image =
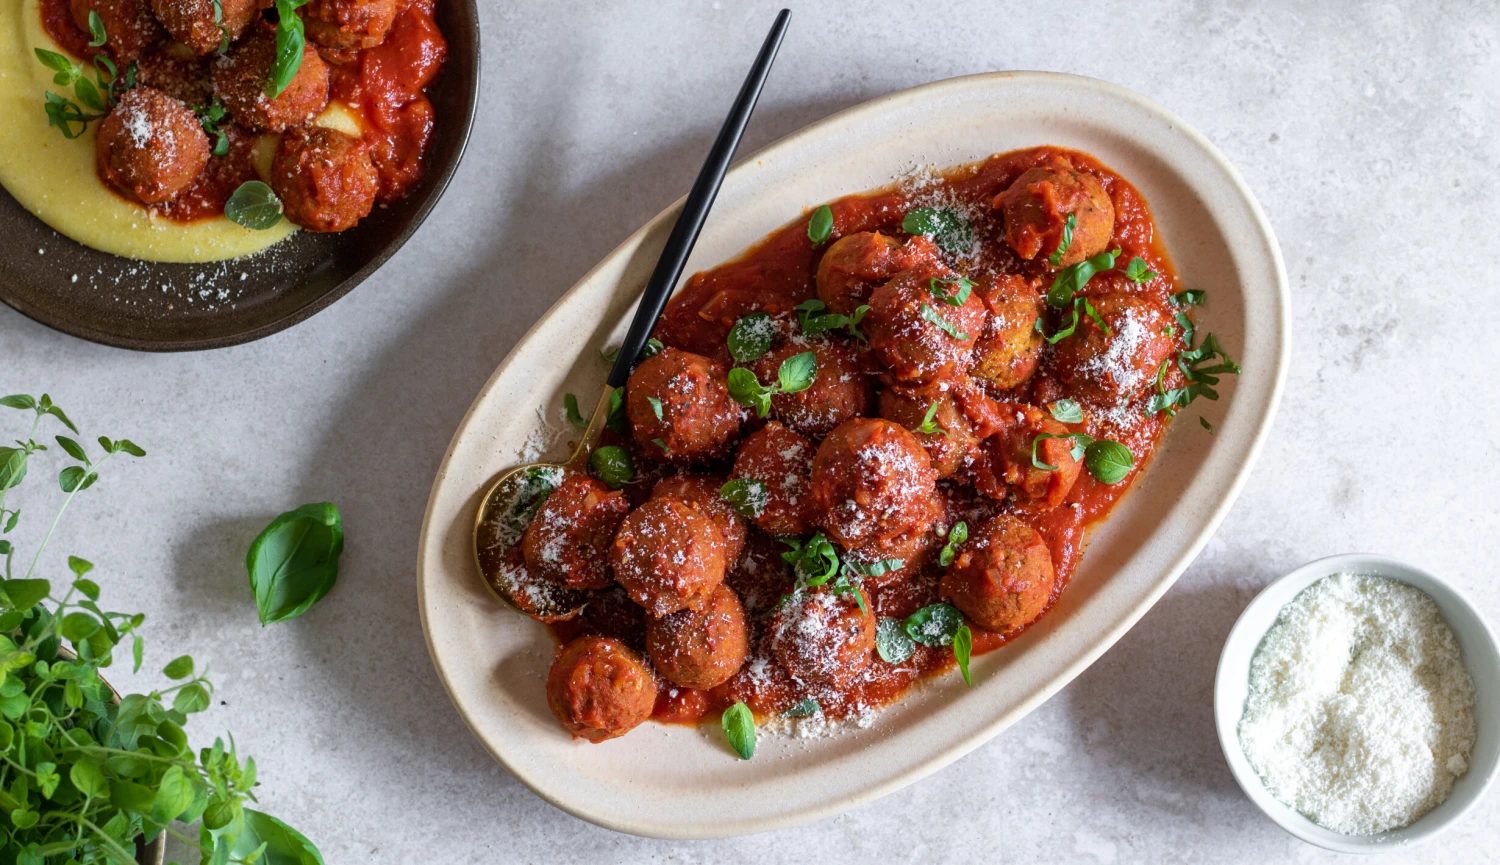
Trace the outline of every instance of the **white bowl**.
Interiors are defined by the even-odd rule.
[[[1216,332],[1241,362],[1244,374],[1224,379],[1219,403],[1193,405],[1218,426],[1210,436],[1188,415],[1172,426],[1150,469],[1091,540],[1088,552],[1053,611],[1019,640],[974,660],[972,690],[956,675],[939,678],[881,713],[873,726],[822,739],[762,738],[753,761],[738,760],[716,729],[648,724],[620,740],[595,746],[570,740],[547,709],[543,689],[554,643],[541,626],[503,607],[482,585],[473,567],[472,530],[481,491],[535,442],[539,410],[555,426],[564,392],[592,401],[608,372],[598,349],[618,342],[679,210],[661,213],[590,272],[522,339],[484,387],[458,429],[436,478],[421,533],[417,583],[423,627],[438,675],[474,736],[517,778],[559,808],[614,830],[664,837],[713,837],[758,832],[821,818],[898,789],[956,760],[1041,704],[1102,654],[1170,587],[1229,511],[1271,423],[1288,365],[1288,289],[1273,231],[1238,175],[1210,143],[1169,112],[1120,87],[1089,79],[1045,73],[1005,73],[949,80],[891,95],[837,114],[740,161],[727,177],[686,269],[690,274],[728,260],[821,202],[891,184],[915,164],[958,165],[1016,148],[1050,144],[1087,150],[1129,180],[1144,195],[1185,285],[1209,289],[1199,327]],[[535,286],[509,284],[503,269],[486,279],[488,291],[535,291]],[[566,457],[562,440],[547,456]]]
[[[1244,610],[1226,640],[1217,671],[1215,686],[1215,718],[1221,746],[1233,775],[1250,800],[1286,831],[1314,845],[1344,853],[1378,853],[1422,842],[1446,829],[1477,803],[1492,782],[1500,764],[1500,655],[1494,634],[1472,605],[1456,590],[1428,572],[1387,557],[1368,554],[1347,554],[1316,560],[1270,583]],[[1324,577],[1341,573],[1381,576],[1403,582],[1428,594],[1436,603],[1456,637],[1475,687],[1476,740],[1466,773],[1458,779],[1448,800],[1406,827],[1370,836],[1352,836],[1330,831],[1274,798],[1244,754],[1237,733],[1247,696],[1251,659],[1282,608],[1302,591]]]

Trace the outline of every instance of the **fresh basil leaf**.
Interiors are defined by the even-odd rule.
[[[92,38],[88,45],[90,47],[100,47],[104,46],[107,40],[107,36],[104,24],[99,14],[96,10],[90,9],[87,21],[90,34]]]
[[[36,400],[29,395],[23,394],[15,394],[0,397],[0,406],[8,407],[20,410],[31,410],[36,408]]]
[[[965,624],[961,624],[954,635],[952,646],[954,656],[957,662],[966,685],[972,687],[973,683],[970,672],[970,662],[972,650],[972,630]]]
[[[802,700],[784,712],[784,716],[795,718],[811,717],[821,712],[820,704],[814,699],[809,697]]]
[[[596,476],[612,488],[618,489],[631,481],[634,475],[633,463],[629,454],[623,447],[611,445],[597,448],[590,454],[590,464]]]
[[[279,19],[275,39],[275,55],[265,83],[265,94],[272,99],[279,97],[294,79],[302,64],[305,46],[305,35],[302,19],[295,11],[310,0],[274,0]]]
[[[247,552],[246,563],[261,625],[293,619],[301,615],[331,590],[337,580],[338,562],[344,543],[344,533],[340,513],[335,505],[327,502],[308,504],[282,514],[270,523],[254,541]]]
[[[9,600],[11,608],[20,611],[27,611],[50,595],[50,582],[44,579],[7,579],[0,582],[0,588]]]
[[[1065,222],[1058,245],[1049,258],[1049,262],[1055,267],[1060,265],[1062,259],[1066,254],[1072,243],[1077,223],[1076,213],[1069,213]]]
[[[879,577],[899,570],[905,566],[905,560],[898,558],[888,558],[869,563],[850,561],[846,561],[843,566],[848,572],[863,577]]]
[[[831,237],[833,226],[833,217],[830,205],[822,205],[814,210],[807,224],[807,237],[815,246],[823,243]]]
[[[933,647],[940,647],[950,645],[958,629],[963,623],[962,614],[952,605],[945,603],[937,603],[919,609],[903,622],[903,629],[910,638],[918,643]]]
[[[821,531],[814,533],[805,543],[796,538],[780,538],[781,542],[791,548],[782,554],[782,559],[793,567],[795,576],[801,585],[811,587],[823,585],[839,573],[840,561],[836,550]]]
[[[274,816],[244,807],[242,829],[230,842],[229,858],[236,862],[251,862],[250,858],[258,849],[263,851],[251,865],[325,865],[323,856],[314,844],[299,832]],[[220,836],[221,841],[229,840],[228,835]]]
[[[1075,293],[1083,288],[1096,273],[1112,269],[1120,249],[1101,253],[1093,257],[1061,269],[1055,277],[1046,299],[1047,304],[1055,308],[1064,308],[1071,304]]]
[[[67,57],[60,53],[40,48],[34,48],[35,55],[42,64],[53,71],[66,74],[68,76],[67,80],[57,80],[56,83],[66,86],[81,73],[81,69]]]
[[[921,303],[919,307],[920,316],[925,320],[936,325],[952,338],[960,340],[966,340],[971,339],[969,335],[960,331],[953,325],[941,317],[932,307],[925,303]]]
[[[225,203],[224,215],[233,222],[251,230],[266,230],[273,227],[280,221],[283,211],[283,204],[268,185],[258,180],[252,180],[241,184]]]
[[[934,401],[928,408],[924,414],[923,420],[913,432],[921,434],[933,435],[938,434],[948,436],[949,432],[936,421],[935,417],[940,402]]]
[[[571,393],[566,393],[564,397],[564,406],[567,419],[570,424],[578,428],[587,428],[588,421],[582,417],[576,396]]]
[[[1187,306],[1200,305],[1204,303],[1206,299],[1206,294],[1203,290],[1191,289],[1170,296],[1172,301],[1176,306],[1182,307]]]
[[[1156,272],[1151,270],[1145,260],[1137,256],[1132,258],[1126,267],[1125,272],[1126,277],[1136,284],[1143,284],[1159,276]]]
[[[905,631],[901,620],[890,617],[883,617],[877,622],[876,637],[876,650],[879,657],[888,664],[903,664],[914,654],[916,644]]]
[[[184,655],[170,661],[163,670],[164,675],[173,680],[180,680],[192,675],[194,668],[194,662],[191,656]]]
[[[1095,440],[1088,445],[1085,452],[1085,464],[1091,475],[1101,482],[1110,485],[1119,483],[1130,473],[1134,466],[1134,455],[1125,445],[1113,440]]]
[[[940,552],[939,563],[941,567],[948,567],[956,556],[957,549],[968,540],[968,527],[966,522],[960,521],[951,528],[948,534],[946,543]]]
[[[1083,414],[1080,404],[1072,399],[1064,398],[1053,402],[1049,407],[1049,413],[1058,421],[1064,423],[1079,423],[1083,421]]]
[[[936,299],[952,306],[962,306],[972,294],[972,281],[960,276],[942,278],[936,277],[929,279],[929,291]],[[956,292],[949,294],[946,287],[957,284],[958,288]]]
[[[626,429],[626,418],[623,410],[624,388],[620,387],[613,390],[610,395],[609,406],[609,413],[605,424],[606,428],[623,433]]]
[[[70,466],[63,469],[59,475],[60,488],[65,492],[70,493],[84,490],[91,486],[97,480],[98,475],[79,466]]]
[[[87,464],[89,461],[81,445],[71,438],[64,436],[56,436],[55,439],[65,452],[75,459]]]
[[[25,478],[28,462],[28,455],[24,449],[4,447],[0,447],[0,490],[10,489],[18,485]]]
[[[727,341],[728,349],[732,358],[741,363],[748,363],[762,356],[770,349],[775,332],[774,322],[769,314],[761,312],[747,315],[738,320],[728,334]]]
[[[652,410],[654,415],[659,422],[664,421],[663,412],[663,405],[661,400],[657,398],[648,396],[647,400]]]
[[[770,399],[773,389],[762,386],[753,372],[743,367],[737,367],[730,370],[727,377],[727,384],[730,395],[739,404],[756,410],[758,417],[764,417],[769,413]]]
[[[929,236],[942,249],[951,254],[967,253],[973,247],[973,231],[968,221],[955,210],[948,208],[918,207],[908,212],[903,219],[901,227],[907,234]]]
[[[778,390],[783,393],[801,392],[811,386],[815,378],[817,368],[816,355],[812,350],[792,356],[783,361],[778,370]]]
[[[739,515],[748,519],[755,519],[763,514],[769,500],[769,493],[766,484],[759,480],[747,478],[735,478],[724,484],[720,489],[720,497],[732,507]]]
[[[1037,448],[1040,442],[1049,439],[1067,439],[1072,440],[1073,444],[1070,450],[1070,455],[1075,462],[1084,457],[1087,446],[1095,440],[1085,433],[1069,433],[1063,434],[1041,433],[1034,438],[1031,445],[1031,462],[1033,467],[1046,471],[1057,471],[1059,467],[1047,464],[1041,461],[1037,452]]]
[[[743,702],[738,701],[723,712],[721,726],[730,745],[741,759],[748,760],[752,758],[756,745],[756,731],[753,714]]]

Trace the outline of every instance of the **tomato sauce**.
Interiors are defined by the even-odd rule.
[[[89,47],[91,37],[76,26],[71,15],[69,0],[41,0],[40,11],[44,31],[67,52],[80,59],[87,59],[98,53],[103,53],[102,49]]]

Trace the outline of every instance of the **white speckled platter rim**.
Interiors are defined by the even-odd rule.
[[[876,99],[821,120],[744,160],[730,172],[686,271],[691,274],[732,258],[771,231],[823,201],[888,185],[915,165],[953,166],[1021,147],[1052,144],[1089,151],[1132,182],[1151,205],[1168,250],[1187,286],[1209,290],[1199,326],[1218,332],[1246,370],[1203,409],[1218,431],[1208,436],[1189,411],[1170,431],[1151,469],[1098,533],[1066,593],[1051,614],[1016,643],[976,660],[972,691],[953,675],[918,690],[878,716],[873,726],[811,741],[763,735],[755,759],[741,763],[725,746],[717,729],[649,724],[603,746],[571,741],[549,714],[542,689],[553,646],[544,629],[493,601],[473,571],[469,539],[480,490],[512,464],[539,424],[539,408],[554,426],[564,391],[591,406],[607,372],[597,349],[619,338],[681,204],[672,206],[629,238],[560,299],[495,371],[460,424],[437,475],[422,528],[418,560],[418,598],[427,644],[442,682],[469,728],[496,759],[538,795],[567,812],[613,830],[656,837],[699,838],[748,834],[822,818],[882,796],[952,763],[1037,707],[1093,662],[1144,614],[1194,558],[1228,511],[1251,469],[1275,414],[1289,358],[1289,296],[1284,266],[1271,227],[1236,171],[1206,139],[1160,106],[1106,81],[1050,73],[1020,72],[977,75],[942,81]],[[498,277],[485,291],[527,291]]]

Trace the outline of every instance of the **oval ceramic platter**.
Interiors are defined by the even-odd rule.
[[[566,391],[592,406],[608,371],[598,350],[618,342],[679,210],[675,207],[657,216],[590,272],[522,339],[480,392],[450,445],[433,487],[422,531],[418,565],[419,602],[429,649],[448,693],[476,737],[515,776],[556,807],[613,830],[659,837],[715,837],[756,832],[828,816],[916,781],[982,744],[1052,696],[1115,642],[1168,588],[1208,540],[1240,490],[1272,421],[1288,360],[1288,290],[1280,253],[1265,216],[1237,173],[1208,141],[1163,109],[1122,88],[1091,79],[1043,73],[1004,73],[952,79],[890,95],[831,116],[747,158],[730,172],[686,271],[694,273],[735,257],[767,234],[825,201],[889,185],[917,166],[951,167],[1013,149],[1048,144],[1089,151],[1143,192],[1185,285],[1209,290],[1199,324],[1218,333],[1245,370],[1205,412],[1217,422],[1212,437],[1190,418],[1173,426],[1150,470],[1099,531],[1057,607],[1019,640],[975,660],[972,691],[956,674],[941,678],[880,713],[872,726],[810,741],[763,735],[753,761],[736,759],[716,727],[645,725],[623,739],[595,746],[570,739],[548,712],[543,687],[554,645],[545,628],[500,605],[476,576],[470,543],[480,492],[504,469],[543,455],[565,460],[569,444],[559,412]]]

